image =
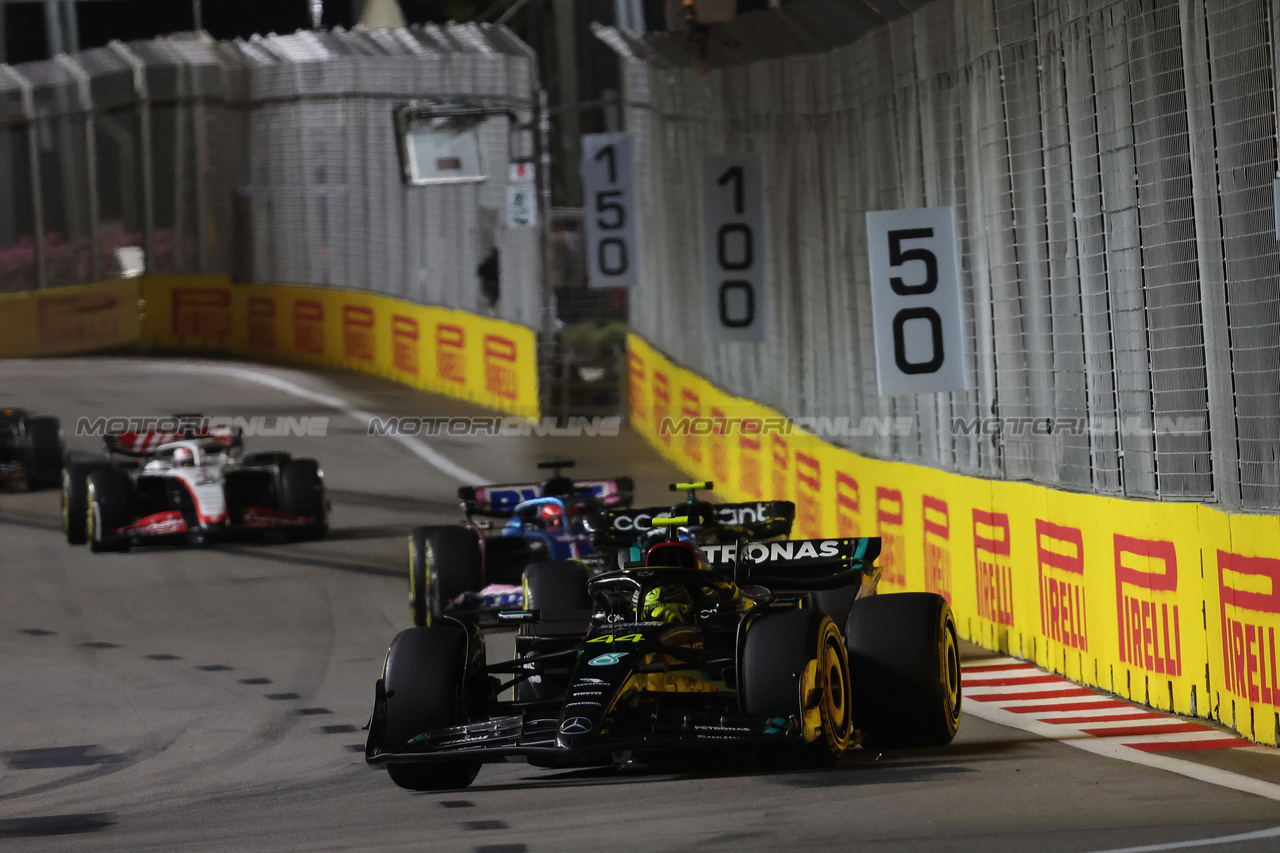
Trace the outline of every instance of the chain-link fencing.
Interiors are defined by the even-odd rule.
[[[544,326],[542,227],[508,227],[508,163],[536,157],[537,57],[504,27],[466,25],[428,26],[397,30],[309,32],[221,43],[192,36],[113,44],[47,61],[0,67],[0,292],[93,282],[134,272],[131,249],[141,249],[147,273],[226,273],[241,281],[300,284],[373,291],[424,303],[475,311],[537,328]],[[477,106],[491,113],[478,128],[485,181],[412,187],[403,183],[393,108],[407,102]],[[480,265],[497,250],[497,300],[480,288]]]
[[[762,33],[775,31],[810,49],[823,44],[822,20],[836,20],[836,1],[802,2],[743,22],[704,49],[737,63],[707,70],[668,43],[606,34],[626,61],[626,125],[634,135],[644,240],[641,284],[632,292],[632,326],[669,355],[728,389],[795,417],[915,418],[909,435],[877,430],[836,441],[866,454],[995,478],[1030,480],[1077,490],[1156,499],[1204,500],[1251,508],[1280,508],[1280,270],[1272,181],[1277,172],[1276,49],[1280,3],[1255,0],[1003,0],[982,4],[937,0],[877,27],[873,21],[851,45],[778,59]],[[865,223],[867,211],[945,205],[956,207],[971,391],[884,398],[877,393]],[[701,283],[699,171],[704,153],[755,151],[764,162],[772,329],[765,344],[716,344],[707,339]]]

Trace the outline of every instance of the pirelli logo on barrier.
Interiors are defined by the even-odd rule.
[[[1245,556],[1217,550],[1220,591],[1220,608],[1223,642],[1223,668],[1226,690],[1240,698],[1280,708],[1276,643],[1276,626],[1280,619],[1280,559]]]
[[[670,414],[670,387],[668,377],[658,370],[654,370],[652,388],[652,415],[654,427],[659,427]],[[659,429],[659,437],[662,442],[669,445],[671,441],[670,432]]]
[[[795,524],[800,538],[809,539],[822,539],[822,491],[821,468],[819,459],[797,451],[794,456],[795,464],[795,501],[796,511]]]
[[[1014,618],[1012,581],[1013,573],[1011,562],[1011,530],[1008,514],[972,509],[978,616],[1000,625],[1012,626]]]
[[[950,538],[950,522],[948,502],[928,495],[922,495],[923,545],[923,559],[926,591],[938,594],[950,601],[952,588]]]
[[[699,396],[692,389],[682,388],[681,395],[680,415],[684,417],[701,419],[701,404]],[[697,435],[696,430],[690,429],[685,432],[683,444],[684,455],[691,461],[698,464],[702,462],[701,436]]]
[[[273,353],[276,348],[276,299],[268,296],[250,296],[247,301],[246,311],[247,319],[247,339],[250,350],[261,353]]]
[[[231,304],[232,298],[229,290],[217,288],[175,288],[171,293],[171,332],[176,337],[224,338],[231,336],[232,327]]]
[[[462,384],[466,383],[466,370],[465,357],[466,335],[465,329],[460,326],[449,324],[440,324],[436,326],[435,338],[437,377],[443,380]]]
[[[1173,542],[1141,539],[1115,534],[1114,540],[1120,660],[1153,673],[1177,676],[1182,674],[1182,658],[1180,648],[1180,616],[1175,597],[1178,579],[1175,547]]]
[[[325,351],[324,320],[324,306],[320,301],[301,299],[295,301],[293,307],[293,323],[294,349],[300,353],[312,355],[323,355]]]
[[[359,360],[372,362],[375,358],[375,315],[373,309],[363,306],[348,305],[342,305],[343,349],[345,357]]]
[[[744,424],[739,434],[739,489],[756,501],[763,498],[762,459],[763,445],[758,428]]]
[[[1071,648],[1088,652],[1083,537],[1080,529],[1058,525],[1044,520],[1036,519],[1039,592],[1042,635]]]
[[[519,387],[518,373],[515,367],[518,357],[518,348],[514,341],[497,335],[485,334],[483,341],[483,351],[485,387],[492,394],[509,399],[517,399]]]
[[[858,480],[845,472],[836,472],[834,482],[837,535],[842,537],[857,538],[861,536],[861,496]]]
[[[399,371],[415,376],[419,376],[419,346],[420,336],[419,325],[416,319],[404,315],[392,314],[391,321],[392,355],[394,367]]]
[[[771,497],[776,500],[783,500],[790,499],[791,493],[789,480],[790,462],[790,453],[787,441],[776,434],[771,437],[770,443],[771,465]]]
[[[628,365],[630,408],[630,417],[638,421],[644,421],[646,417],[643,390],[647,375],[644,359],[636,351],[628,351]]]
[[[118,312],[120,301],[113,293],[85,293],[72,295],[40,296],[37,301],[37,325],[36,332],[37,346],[42,350],[73,345],[86,348],[116,344],[120,336],[120,326]]]
[[[709,409],[713,423],[712,437],[708,445],[708,450],[713,482],[727,484],[731,482],[730,478],[729,455],[727,443],[728,439],[723,426],[726,416],[722,410],[714,406]]]
[[[906,584],[905,563],[904,505],[901,490],[877,487],[875,508],[877,535],[882,539],[881,552],[878,563],[882,570],[882,580],[891,584],[902,585]]]

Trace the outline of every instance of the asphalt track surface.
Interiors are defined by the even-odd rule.
[[[856,749],[831,771],[789,772],[758,765],[703,765],[672,772],[536,769],[522,763],[488,764],[468,790],[427,794],[402,792],[360,754],[375,681],[388,641],[407,624],[405,534],[414,524],[457,520],[456,479],[437,468],[440,460],[493,481],[532,479],[534,461],[565,455],[579,459],[579,475],[632,474],[643,501],[662,502],[675,472],[630,432],[613,439],[433,438],[417,448],[372,435],[352,413],[424,415],[483,414],[475,408],[365,377],[215,362],[104,358],[0,363],[0,402],[62,416],[75,454],[94,453],[95,439],[71,436],[77,417],[201,411],[209,415],[330,416],[327,436],[250,440],[249,449],[283,449],[322,460],[332,501],[332,536],[325,541],[95,555],[62,542],[56,492],[0,493],[0,850],[320,850],[351,849],[497,851],[709,850],[1060,851],[1215,849],[1249,852],[1280,849],[1280,795],[1257,794],[1074,748],[1069,743],[966,715],[956,742],[944,749],[875,754]],[[1207,773],[1280,784],[1280,757],[1274,749],[1248,748],[1191,755]],[[316,393],[310,399],[280,390],[279,379]],[[491,643],[491,654],[511,643],[508,635]],[[275,376],[275,387],[249,378]]]

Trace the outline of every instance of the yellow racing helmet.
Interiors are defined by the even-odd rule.
[[[693,607],[692,599],[687,589],[682,584],[666,584],[652,587],[645,596],[642,612],[643,621],[692,623]]]

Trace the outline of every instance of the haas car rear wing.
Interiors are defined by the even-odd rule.
[[[161,418],[160,421],[174,421],[180,424],[178,429],[135,431],[105,434],[103,438],[103,446],[107,453],[141,457],[150,455],[163,445],[171,442],[196,439],[213,439],[231,448],[242,447],[242,433],[239,428],[228,426],[210,426],[197,420],[187,421],[189,417],[199,418],[199,416],[176,416],[172,418]]]
[[[499,484],[459,488],[458,493],[466,516],[479,515],[502,518],[512,517],[517,505],[525,501],[548,496],[542,494],[542,483]],[[632,496],[633,482],[628,476],[609,479],[575,481],[573,493],[552,495],[570,501],[576,498],[594,500],[607,507],[628,505]]]
[[[714,568],[731,575],[737,583],[764,586],[775,592],[797,592],[833,589],[859,583],[865,575],[877,571],[874,564],[881,550],[881,540],[878,536],[857,538],[815,539],[766,542],[746,542],[724,545],[702,545],[701,550]]]
[[[698,539],[761,540],[789,535],[795,516],[795,504],[790,501],[771,501],[716,504],[699,501],[677,505],[676,510],[669,506],[608,510],[597,514],[589,520],[593,546],[599,549],[625,549],[654,529],[653,521],[655,517],[670,516],[674,511],[689,518],[688,528]]]

